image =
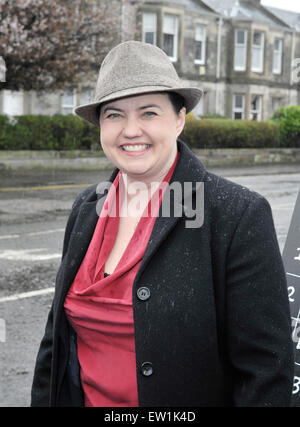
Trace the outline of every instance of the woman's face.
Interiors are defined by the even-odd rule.
[[[129,97],[109,102],[102,106],[100,116],[100,135],[102,148],[107,157],[121,170],[131,178],[140,181],[152,182],[161,180],[171,167],[177,152],[176,140],[183,129],[185,122],[185,108],[176,114],[167,94],[153,93]]]

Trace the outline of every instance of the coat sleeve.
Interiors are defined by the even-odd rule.
[[[253,197],[238,222],[231,242],[227,260],[227,324],[228,352],[234,375],[234,406],[289,406],[291,401],[294,363],[290,312],[287,291],[286,277],[276,235],[271,208],[268,202],[264,197],[258,195]]]
[[[31,407],[45,407],[50,405],[50,382],[51,374],[52,354],[53,332],[53,303],[47,319],[45,330],[38,352],[36,360],[32,386],[31,391]],[[70,237],[77,215],[81,203],[83,199],[80,194],[73,204],[71,212],[67,222],[64,238],[62,256],[62,262],[67,251]]]
[[[32,387],[31,392],[31,407],[45,407],[49,406],[50,402],[50,375],[51,371],[52,351],[52,341],[53,319],[53,304],[47,319],[47,321],[44,335],[40,345],[36,361],[34,374]]]

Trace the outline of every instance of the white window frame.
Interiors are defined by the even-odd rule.
[[[74,114],[73,110],[76,105],[76,89],[67,89],[62,93],[61,102],[61,110],[63,115],[72,114]],[[72,90],[72,96],[73,100],[72,104],[64,102],[64,97],[67,92],[71,92]],[[66,109],[70,109],[72,111],[70,113],[63,111]]]
[[[251,71],[259,73],[263,73],[264,69],[264,54],[265,36],[264,32],[255,30],[252,35],[252,46],[251,67]],[[254,37],[258,32],[261,36],[261,44],[259,45],[255,45],[254,42]],[[254,56],[257,52],[258,53],[260,62],[259,66],[257,66],[253,64],[254,60]]]
[[[254,94],[253,95],[252,93],[250,103],[251,101],[250,116],[250,120],[261,121],[262,119],[262,95]],[[255,109],[252,108],[252,101],[253,97],[257,97],[258,101],[258,107]],[[256,117],[256,118],[253,117],[257,116]]]
[[[22,91],[3,90],[3,114],[5,114],[9,116],[19,116],[24,114],[24,92]]]
[[[196,25],[195,34],[195,47],[196,49],[197,42],[201,42],[201,59],[195,57],[195,64],[204,65],[206,60],[206,28],[202,25],[198,24],[200,25]],[[196,53],[195,51],[195,55],[196,57]]]
[[[272,68],[273,74],[281,74],[282,72],[282,65],[283,45],[283,39],[279,38],[275,38],[274,42],[273,59],[273,70]],[[276,44],[277,40],[279,43],[279,49],[276,49]]]
[[[157,46],[157,14],[152,12],[144,12],[143,15],[143,24],[142,41],[145,42],[150,43],[146,41],[146,33],[153,33],[153,44]]]
[[[164,47],[164,34],[173,36],[173,49],[172,56],[168,55],[170,60],[174,62],[176,62],[178,58],[178,43],[179,23],[179,16],[167,13],[163,15],[163,49]],[[171,28],[167,28],[167,19],[168,19],[171,18],[174,20],[174,24],[172,30]]]
[[[245,119],[245,94],[241,93],[235,93],[233,96],[233,108],[232,117],[234,120],[238,120],[235,116],[236,113],[241,113],[241,120]],[[237,96],[241,96],[242,98],[242,107],[237,107],[236,104],[236,98]]]
[[[246,71],[247,61],[247,47],[248,31],[244,29],[235,29],[234,40],[234,70],[237,71]],[[243,65],[237,65],[238,52],[242,52],[244,56],[243,61]],[[244,43],[238,43],[238,32],[244,32]]]

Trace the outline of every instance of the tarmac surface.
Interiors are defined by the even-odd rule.
[[[53,295],[53,286],[60,261],[65,225],[73,202],[77,194],[89,185],[105,180],[110,176],[110,171],[87,171],[16,170],[0,172],[0,349],[0,407],[30,406],[30,391],[35,360]],[[280,249],[283,250],[294,206],[300,186],[300,165],[271,165],[245,168],[209,168],[212,172],[250,188],[266,197],[271,206]]]

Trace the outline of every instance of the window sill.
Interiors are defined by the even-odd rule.
[[[251,68],[251,72],[258,74],[264,75],[262,74],[264,74],[264,70],[252,69]]]

